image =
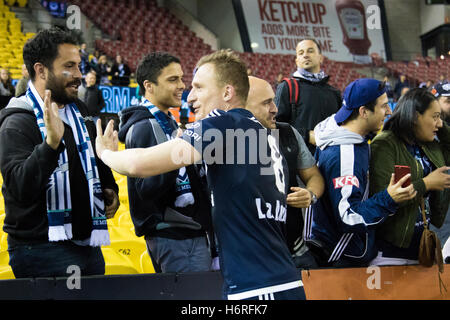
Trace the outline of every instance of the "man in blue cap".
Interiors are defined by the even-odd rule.
[[[402,189],[402,184],[408,179],[409,174],[395,183],[393,176],[388,188],[368,198],[369,146],[366,139],[381,129],[385,117],[391,113],[384,83],[374,79],[358,79],[347,86],[344,93],[342,106],[336,114],[331,116],[316,126],[314,132],[316,137],[317,147],[315,157],[325,181],[325,193],[313,207],[313,212],[311,228],[306,235],[306,241],[311,251],[315,256],[320,267],[357,267],[366,266],[376,256],[377,252],[374,239],[375,227],[384,220],[387,216],[396,213],[397,203],[410,199],[416,195],[412,185]]]

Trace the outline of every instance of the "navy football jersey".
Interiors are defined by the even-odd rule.
[[[213,224],[218,241],[220,265],[224,280],[225,293],[229,299],[243,299],[260,295],[272,291],[283,291],[301,286],[300,275],[292,261],[285,239],[287,179],[288,175],[286,162],[280,153],[274,138],[274,132],[263,127],[247,109],[234,109],[230,111],[215,110],[206,118],[195,123],[183,133],[183,138],[194,146],[202,155],[207,165],[207,176],[213,207]]]

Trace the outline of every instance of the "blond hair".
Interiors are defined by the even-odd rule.
[[[235,88],[236,96],[240,101],[244,106],[248,97],[249,87],[249,81],[247,73],[247,66],[239,57],[239,56],[230,49],[223,49],[202,57],[198,62],[196,67],[197,69],[203,65],[210,63],[214,65],[215,69],[215,77],[219,85],[225,86],[226,85],[231,85]]]

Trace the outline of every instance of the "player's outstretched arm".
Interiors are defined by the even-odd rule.
[[[113,121],[109,122],[103,134],[100,119],[97,122],[97,130],[96,147],[97,153],[103,162],[112,169],[121,174],[132,177],[145,177],[157,175],[175,170],[193,163],[201,159],[200,153],[190,144],[184,140],[179,138],[148,148],[127,149],[122,151],[118,151],[118,140],[117,133],[113,128]]]

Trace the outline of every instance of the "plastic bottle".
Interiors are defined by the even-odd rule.
[[[367,32],[365,10],[363,4],[358,0],[337,0],[335,5],[337,13],[344,37],[343,42],[353,56],[353,62],[364,64],[371,63],[371,58],[368,53],[371,43],[368,37]]]

